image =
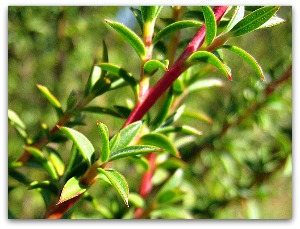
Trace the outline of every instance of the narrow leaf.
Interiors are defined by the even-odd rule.
[[[210,117],[206,114],[200,111],[195,112],[189,111],[185,111],[183,114],[183,116],[188,117],[194,118],[198,120],[204,121],[208,123],[212,123],[213,121],[211,117]]]
[[[193,64],[199,62],[206,62],[211,64],[217,68],[230,80],[232,80],[231,73],[231,72],[228,66],[221,62],[215,55],[210,52],[204,51],[198,51],[194,53],[187,59],[187,63],[192,65]]]
[[[175,172],[162,187],[159,191],[157,195],[158,198],[166,192],[173,189],[177,188],[181,183],[183,179],[183,169],[180,168],[175,171]]]
[[[27,136],[26,127],[24,123],[16,113],[12,110],[8,109],[8,120],[9,120],[11,125],[15,128],[19,135],[24,139],[26,139],[28,135]]]
[[[102,69],[97,66],[92,66],[88,80],[85,87],[85,91],[84,95],[86,96],[91,93],[91,92],[95,85],[99,80],[102,72],[101,70]]]
[[[102,107],[96,106],[87,106],[89,107],[85,107],[80,110],[82,111],[89,112],[99,114],[106,114],[111,115],[115,117],[124,118],[117,112],[116,112],[113,110],[109,108]]]
[[[148,153],[161,151],[163,149],[150,145],[138,145],[134,146],[129,146],[121,149],[113,154],[110,155],[109,161],[113,161],[119,159],[131,156],[133,156]]]
[[[126,180],[123,175],[122,175],[116,171],[111,169],[107,170],[101,169],[103,168],[98,168],[98,171],[103,174],[108,178],[112,185],[117,191],[127,206],[129,207],[128,203],[129,193],[129,188]]]
[[[159,133],[163,133],[180,132],[186,134],[190,134],[199,136],[202,135],[202,132],[193,127],[186,125],[182,125],[184,126],[179,126],[177,127],[173,126],[169,126],[157,129],[156,132]]]
[[[152,41],[153,44],[155,44],[164,37],[168,35],[173,32],[178,31],[178,30],[187,28],[192,27],[199,27],[204,23],[198,22],[200,21],[190,20],[184,20],[176,22],[175,22],[167,26],[158,32],[154,37]]]
[[[84,135],[77,131],[71,128],[59,126],[58,127],[68,138],[72,140],[85,160],[87,161],[90,166],[91,162],[91,158],[94,152],[95,151],[93,146],[91,143]]]
[[[142,121],[138,121],[129,125],[123,129],[116,135],[110,140],[110,144],[111,154],[113,154],[119,150],[129,145],[131,142],[136,136],[140,130],[142,126]]]
[[[133,13],[142,31],[143,31],[143,20],[142,15],[140,10],[132,7],[130,7],[130,9]]]
[[[233,36],[240,36],[253,31],[260,27],[261,26],[265,23],[278,11],[280,7],[278,6],[266,6],[258,9],[249,14],[240,21],[232,28],[231,32]]]
[[[46,160],[46,158],[43,153],[40,149],[32,146],[24,146],[25,151],[29,152],[33,157],[37,159],[42,161]]]
[[[188,89],[186,89],[189,94],[195,91],[197,91],[204,88],[216,87],[220,87],[223,86],[223,81],[219,79],[202,79],[193,83],[186,88]]]
[[[45,148],[47,149],[49,156],[49,158],[51,162],[55,168],[56,171],[59,176],[62,176],[64,173],[65,169],[65,165],[61,157],[57,151],[49,147]]]
[[[62,203],[75,197],[83,193],[87,190],[87,187],[84,186],[80,184],[79,180],[75,177],[72,177],[72,178],[68,180],[64,186],[59,200],[57,203],[57,205]]]
[[[224,48],[229,50],[237,54],[238,55],[250,65],[256,73],[260,76],[262,80],[264,80],[264,76],[263,71],[259,64],[258,63],[255,59],[254,57],[253,57],[248,53],[244,50],[236,46],[226,45],[222,46],[219,48]]]
[[[43,95],[50,103],[56,110],[59,116],[61,116],[63,113],[60,102],[57,99],[49,90],[47,87],[37,84],[38,85],[36,85],[40,91]]]
[[[224,33],[226,33],[230,31],[239,21],[243,19],[245,10],[245,7],[243,6],[235,6],[234,13],[229,22],[227,26],[223,32]]]
[[[29,184],[28,189],[29,190],[40,188],[41,189],[46,189],[50,191],[54,194],[56,195],[58,194],[58,190],[57,186],[53,183],[47,180],[45,181],[33,181],[33,182]]]
[[[101,157],[100,157],[102,162],[106,162],[108,159],[110,155],[109,140],[109,134],[108,127],[104,124],[98,121],[97,120],[97,125],[101,136],[102,142],[102,146]]]
[[[273,27],[280,24],[284,23],[286,20],[283,19],[275,15],[276,16],[272,16],[269,20],[259,27],[258,26],[257,30],[260,29],[266,28]]]
[[[142,165],[140,166],[145,170],[143,171],[148,171],[150,166],[148,160],[144,157],[135,155],[135,156],[130,157],[130,161],[131,160],[136,164]]]
[[[101,69],[109,72],[110,73],[122,78],[130,85],[131,85],[134,91],[135,95],[137,94],[138,88],[138,84],[133,75],[129,73],[124,69],[116,65],[109,63],[100,63],[95,65],[101,68]]]
[[[130,193],[129,196],[129,202],[133,204],[136,207],[140,208],[144,207],[145,203],[144,199],[138,194],[136,193]]]
[[[74,107],[75,109],[75,106],[77,102],[77,96],[75,91],[73,90],[72,90],[69,95],[67,101],[67,106],[66,110],[69,111],[71,111]]]
[[[142,40],[132,31],[122,24],[120,23],[108,20],[104,20],[113,28],[131,45],[138,55],[143,59],[146,53],[146,50]]]
[[[141,11],[142,17],[144,22],[151,22],[156,19],[157,13],[157,11],[159,7],[157,6],[141,6]]]
[[[202,10],[204,15],[206,28],[206,33],[205,42],[208,46],[209,45],[212,43],[216,36],[217,30],[217,26],[215,17],[212,9],[208,6],[202,6]]]
[[[161,62],[157,60],[150,60],[146,62],[144,66],[144,70],[145,74],[150,75],[154,74],[159,68],[163,70],[164,71],[168,71],[168,66],[165,65]]]
[[[167,151],[171,154],[176,157],[181,157],[178,150],[177,149],[169,139],[165,135],[157,133],[150,133],[145,135],[144,135],[140,138],[140,142],[144,144],[151,145],[162,148],[163,149]]]

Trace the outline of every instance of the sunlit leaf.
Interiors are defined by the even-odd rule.
[[[145,58],[144,57],[146,53],[146,50],[142,40],[132,31],[122,24],[120,23],[108,20],[104,20],[113,28],[130,44],[136,52],[141,58]]]
[[[199,27],[204,23],[198,22],[200,21],[188,20],[185,20],[181,21],[175,22],[165,27],[157,33],[154,37],[152,41],[153,44],[155,44],[164,37],[172,33],[181,29],[183,29],[193,27]]]
[[[162,6],[141,6],[141,11],[142,17],[144,22],[150,22],[154,20],[155,20],[162,8]]]
[[[136,193],[131,193],[133,192],[129,193],[129,203],[131,203],[136,207],[140,208],[144,207],[145,203],[144,199],[138,194]]]
[[[156,132],[160,133],[164,133],[179,132],[186,134],[190,134],[199,136],[202,135],[202,132],[193,127],[186,125],[182,125],[184,126],[169,126],[157,129]]]
[[[226,45],[222,46],[219,48],[224,48],[229,50],[237,54],[238,55],[249,64],[258,75],[264,80],[264,76],[262,68],[260,66],[256,60],[248,53],[244,50],[236,46]]]
[[[235,6],[234,8],[234,12],[227,26],[223,32],[224,33],[226,33],[230,31],[239,21],[243,19],[245,10],[245,7],[243,6]]]
[[[82,185],[76,177],[72,177],[72,178],[68,180],[64,186],[61,194],[60,197],[59,202],[58,200],[57,205],[62,203],[75,197],[78,196],[83,193],[87,190],[87,187]]]
[[[65,169],[65,165],[61,157],[57,151],[49,147],[47,147],[48,155],[49,153],[49,158],[56,170],[58,175],[61,176],[64,174]]]
[[[116,171],[111,169],[107,170],[101,169],[103,168],[98,168],[98,171],[103,174],[108,178],[112,185],[117,191],[127,206],[129,207],[128,203],[129,193],[129,188],[126,180],[123,175]]]
[[[8,110],[8,120],[9,120],[11,125],[15,128],[19,135],[24,139],[26,139],[28,135],[27,136],[26,127],[24,123],[21,119],[13,110],[9,109]]]
[[[196,64],[196,63],[200,62],[204,62],[209,63],[217,68],[230,80],[232,80],[230,68],[219,60],[215,55],[210,52],[204,51],[198,51],[194,53],[187,59],[187,63],[190,65]]]
[[[206,30],[205,42],[208,46],[209,45],[212,43],[216,36],[217,30],[217,26],[215,17],[212,9],[208,6],[202,6],[202,10],[204,15],[205,20]]]
[[[131,124],[124,128],[110,140],[110,144],[111,154],[113,154],[121,149],[122,149],[129,145],[134,138],[136,137],[142,126],[142,121],[138,121]]]
[[[63,114],[62,108],[60,103],[55,96],[51,93],[47,87],[37,84],[38,85],[36,85],[45,98],[46,98],[55,109],[58,115],[58,116],[62,116]]]
[[[109,133],[108,128],[105,124],[98,121],[97,120],[97,125],[101,136],[102,142],[102,144],[101,157],[100,157],[102,162],[106,162],[108,159],[110,155],[109,138]]]
[[[287,21],[283,19],[275,15],[276,16],[272,16],[269,20],[259,27],[257,29],[269,28],[275,26],[286,22]]]
[[[158,133],[151,133],[143,135],[140,139],[141,143],[155,146],[163,149],[171,154],[176,157],[181,157],[179,152],[172,142],[169,139],[169,138],[162,134]]]
[[[134,146],[130,146],[123,148],[118,151],[111,154],[108,161],[112,161],[123,158],[131,156],[133,156],[147,153],[156,152],[162,151],[162,149],[155,146],[147,145],[138,145]]]
[[[150,214],[151,218],[154,219],[193,219],[192,215],[187,210],[182,208],[183,207],[166,206],[153,210]]]
[[[164,65],[165,64],[157,60],[150,60],[146,62],[144,66],[144,70],[145,74],[151,75],[159,69],[159,68],[163,70],[164,71],[168,71],[168,66]]]
[[[278,11],[280,7],[278,6],[266,6],[258,9],[249,14],[236,24],[231,30],[232,36],[240,36],[253,31],[257,29],[265,23]]]
[[[72,140],[85,160],[87,161],[90,166],[91,163],[91,158],[95,150],[91,142],[81,133],[71,128],[60,126],[57,127],[68,137],[68,138]]]
[[[187,89],[186,89],[189,94],[195,91],[197,91],[204,88],[216,87],[220,87],[223,86],[223,81],[219,79],[203,79],[196,81],[187,87]]]
[[[176,189],[181,183],[183,179],[183,170],[182,168],[178,168],[175,172],[165,183],[159,191],[157,195],[157,199],[158,198],[166,192],[170,190]]]
[[[130,160],[132,160],[135,164],[140,165],[143,169],[144,171],[148,171],[150,166],[148,161],[145,157],[136,155],[131,157],[130,156]]]

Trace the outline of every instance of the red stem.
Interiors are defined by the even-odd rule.
[[[142,102],[137,104],[137,105],[123,126],[123,128],[136,121],[140,120],[144,115],[153,105],[158,99],[186,69],[185,60],[193,53],[198,50],[203,43],[205,38],[206,28],[204,24],[200,29],[193,38],[187,47],[176,61],[172,67],[150,90],[146,93],[145,98]],[[64,213],[80,199],[82,195],[80,195],[54,207],[46,217],[47,219],[54,218],[58,219],[62,217]],[[226,11],[229,6],[217,6],[214,8],[214,12],[216,19],[217,23],[218,23]],[[148,195],[152,188],[147,184],[144,193]],[[143,177],[144,182],[149,182],[149,177],[146,173]],[[155,168],[156,167],[152,166],[153,171],[151,172],[153,173]]]
[[[146,94],[144,100],[140,103],[138,103],[134,110],[130,115],[123,127],[124,127],[132,123],[141,119],[145,114],[154,104],[159,98],[172,84],[187,68],[185,64],[185,60],[192,54],[200,48],[204,41],[206,32],[206,27],[207,26],[203,25],[186,48],[181,55],[170,69]],[[217,23],[218,23],[226,11],[229,6],[217,6],[214,8],[214,12],[216,19]]]

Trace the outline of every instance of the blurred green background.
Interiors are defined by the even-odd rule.
[[[261,81],[249,66],[236,56],[229,53],[224,53],[225,62],[232,68],[233,81],[224,80],[225,86],[221,88],[212,88],[193,93],[185,101],[189,110],[204,113],[213,119],[213,123],[202,122],[188,117],[182,118],[180,122],[192,125],[203,131],[204,135],[195,140],[194,144],[187,146],[183,145],[180,150],[188,167],[185,172],[185,186],[190,193],[181,206],[195,218],[239,219],[243,218],[286,219],[292,217],[292,80],[283,83],[264,103],[264,90],[266,85],[281,77],[292,62],[292,7],[282,6],[277,15],[287,21],[283,24],[232,39],[227,43],[236,45],[243,48],[257,59],[266,75],[266,81]],[[56,115],[54,110],[38,91],[36,84],[46,85],[64,106],[70,92],[74,89],[77,93],[82,94],[93,63],[101,61],[102,49],[102,41],[105,40],[108,48],[110,62],[121,66],[138,78],[140,69],[140,61],[128,44],[121,39],[119,35],[105,24],[104,19],[116,20],[123,23],[141,36],[141,32],[129,7],[42,6],[8,6],[8,108],[14,110],[26,124],[29,135],[33,137],[43,121],[51,127],[56,124]],[[9,186],[18,186],[8,195],[8,205],[12,214],[17,218],[42,218],[44,205],[39,193],[34,190],[28,191],[26,187],[12,179],[8,179]],[[83,133],[97,146],[99,138],[96,128],[96,120],[104,121],[112,134],[117,132],[125,120],[101,114],[86,114],[86,125],[77,128]],[[124,105],[127,99],[132,99],[132,93],[126,93],[130,89],[126,87],[116,91],[110,92],[94,100],[92,104],[101,106]],[[23,142],[9,124],[8,129],[8,162],[16,160],[23,152]],[[131,167],[130,161],[115,165],[124,173],[133,192],[138,192],[138,185],[135,181],[140,179],[141,169]],[[237,125],[230,128],[226,133],[219,135],[224,123],[232,123],[252,105],[262,102],[262,106]],[[85,202],[80,202],[80,207],[73,213],[80,218],[104,218]],[[105,183],[90,190],[105,204],[110,205],[109,201],[117,197],[114,193],[104,194]],[[43,179],[44,175],[34,168],[21,171],[32,179]],[[68,160],[68,154],[63,152],[71,146],[66,143],[58,147],[58,151],[62,153],[64,160]],[[246,189],[253,180],[259,180],[258,174],[271,176]],[[171,7],[164,7],[160,17],[170,16]],[[216,70],[207,76],[224,78]],[[181,36],[192,36],[196,30],[190,29]],[[161,55],[159,51],[154,51],[154,59]],[[189,156],[196,151],[202,152],[194,156]],[[155,106],[149,113],[156,113]],[[162,175],[164,171],[157,178],[159,183]],[[162,26],[162,22],[158,19],[158,26]],[[118,204],[122,204],[120,199],[116,199]],[[154,82],[160,75],[153,77]],[[212,143],[206,149],[207,142]],[[128,211],[122,208],[123,213]]]

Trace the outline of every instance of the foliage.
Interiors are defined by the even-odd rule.
[[[9,218],[65,218],[126,219],[139,218],[162,219],[239,218],[291,218],[291,187],[283,194],[279,192],[283,187],[291,186],[292,159],[291,144],[292,139],[291,32],[291,8],[274,6],[257,7],[237,6],[198,6],[90,7],[22,7],[10,6],[8,11],[9,95],[8,119],[10,123],[9,133],[8,188],[8,206]],[[278,194],[282,200],[277,204],[284,204],[285,214],[271,211],[271,203]],[[122,23],[113,17],[126,12],[131,14]],[[130,27],[127,22],[134,20],[135,25]]]

